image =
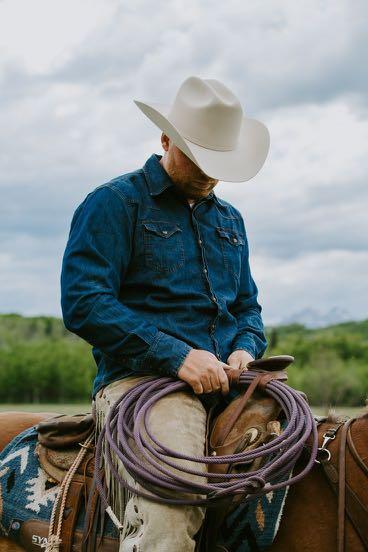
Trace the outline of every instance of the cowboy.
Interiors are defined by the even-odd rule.
[[[134,101],[144,114],[161,130],[162,155],[152,154],[141,168],[119,176],[99,186],[88,195],[75,211],[63,260],[61,279],[61,302],[65,326],[91,344],[98,369],[92,392],[98,428],[102,427],[110,407],[127,389],[153,374],[178,378],[188,383],[188,392],[175,392],[155,403],[149,421],[152,434],[166,446],[192,456],[204,455],[207,409],[212,400],[231,401],[232,395],[226,374],[226,369],[245,367],[249,361],[262,357],[267,346],[257,288],[250,271],[248,242],[242,215],[233,205],[217,196],[213,190],[219,181],[244,182],[255,176],[264,164],[269,148],[269,132],[262,123],[245,115],[238,99],[230,89],[218,80],[191,76],[183,81],[171,105]],[[196,538],[204,520],[205,508],[198,506],[176,506],[157,503],[115,486],[112,473],[106,473],[106,481],[113,510],[123,525],[120,540],[120,550],[126,552],[188,552],[195,550]],[[139,487],[117,460],[117,469],[130,484]],[[199,468],[187,460],[186,467]]]

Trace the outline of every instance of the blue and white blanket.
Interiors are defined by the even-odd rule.
[[[22,523],[31,519],[48,522],[51,517],[52,510],[59,488],[58,484],[49,481],[46,473],[41,467],[36,453],[37,435],[36,427],[31,427],[20,434],[8,444],[6,448],[0,453],[0,532],[5,535],[14,536],[20,529]],[[107,519],[104,534],[110,536],[116,536],[116,531],[111,521]],[[83,531],[85,512],[82,506],[76,528]]]

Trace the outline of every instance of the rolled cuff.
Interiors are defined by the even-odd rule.
[[[144,369],[150,371],[156,371],[162,374],[168,375],[173,377],[177,377],[178,372],[182,364],[192,347],[183,341],[163,332],[159,331],[144,358],[143,363]]]
[[[241,336],[236,339],[232,346],[232,351],[239,350],[245,350],[249,353],[251,354],[254,359],[259,358],[263,355],[263,351],[258,352],[257,348],[253,339],[247,336]]]

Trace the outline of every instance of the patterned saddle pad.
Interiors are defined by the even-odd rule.
[[[14,438],[0,454],[0,533],[17,540],[22,528],[23,523],[33,519],[39,521],[49,523],[53,506],[59,489],[59,484],[50,481],[46,473],[41,467],[36,453],[37,435],[36,427],[31,427]],[[117,538],[117,531],[107,515],[104,530],[104,536]],[[85,510],[83,505],[79,513],[76,529],[82,531],[84,526]],[[34,534],[35,542],[39,540],[38,546],[42,549],[45,545],[46,538]]]
[[[231,552],[256,552],[268,549],[271,545],[276,536],[279,526],[289,486],[285,487],[239,505],[229,514],[221,526],[218,544],[222,544],[225,548]]]

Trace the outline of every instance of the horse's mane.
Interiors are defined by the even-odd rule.
[[[325,420],[323,420],[327,423],[337,423],[349,417],[349,416],[344,415],[340,416],[332,406],[328,410],[327,416]],[[364,419],[368,418],[368,410],[366,410],[366,411],[360,414],[358,414],[357,418]]]
[[[325,422],[328,423],[338,423],[340,420],[341,422],[341,415],[339,415],[333,407],[329,407]]]

